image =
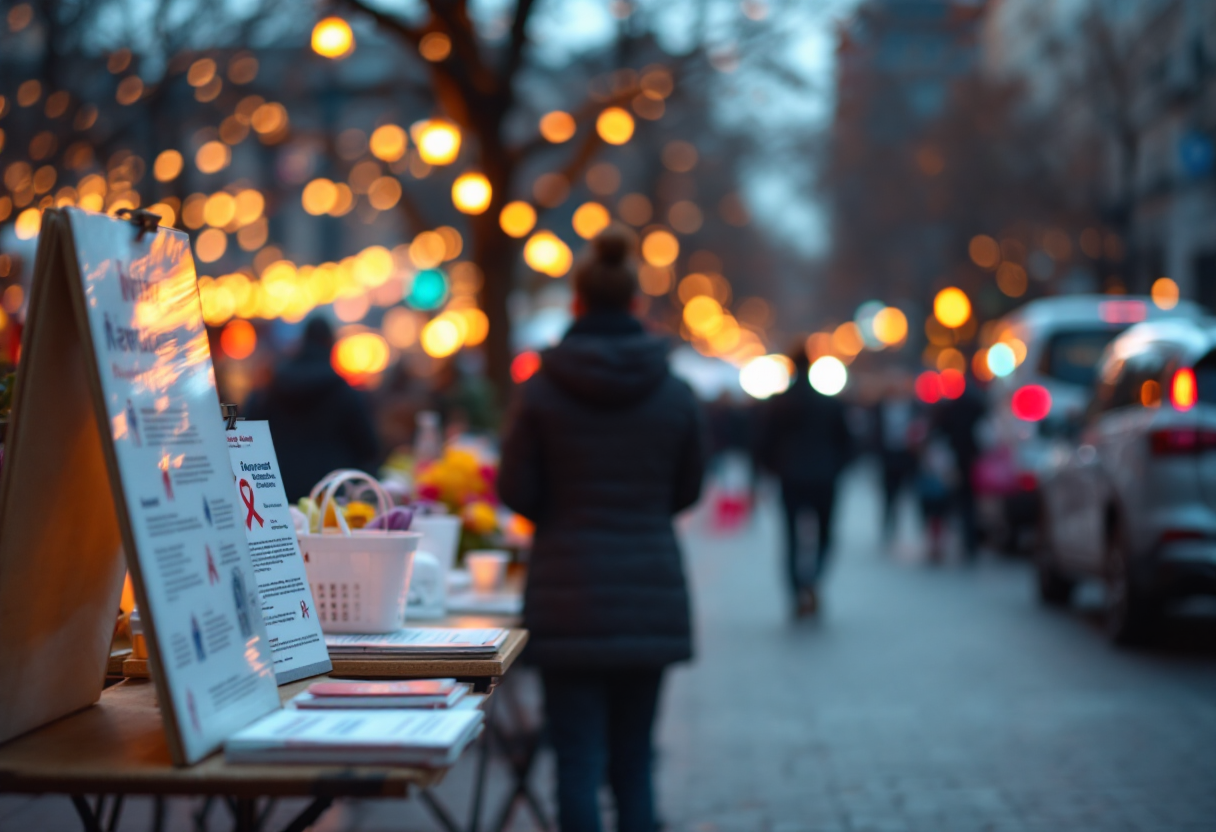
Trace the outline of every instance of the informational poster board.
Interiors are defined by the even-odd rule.
[[[87,383],[126,559],[134,584],[171,754],[177,764],[193,763],[219,747],[228,736],[279,706],[269,640],[259,609],[250,555],[238,511],[207,336],[204,328],[188,238],[182,233],[69,208],[44,212],[35,282],[59,281],[57,286],[34,292],[34,305],[59,291],[69,297]],[[37,354],[46,348],[45,334],[27,339],[17,396],[46,402],[48,394],[80,381],[35,373]],[[30,465],[22,441],[43,430],[39,414],[22,409],[13,455]],[[38,516],[13,516],[4,504],[4,525],[40,523]],[[63,493],[42,492],[41,499],[50,503],[66,499]],[[4,497],[15,490],[6,463]],[[45,550],[30,550],[25,557],[43,558]],[[2,559],[6,564],[15,554],[5,548]],[[103,478],[89,487],[107,488]]]
[[[261,612],[269,636],[274,670],[279,685],[330,671],[332,667],[303,562],[268,423],[264,421],[238,421],[234,429],[227,432],[228,449],[238,498],[237,518],[246,535],[252,559],[254,579],[261,603]]]

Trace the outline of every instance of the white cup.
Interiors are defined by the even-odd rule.
[[[509,553],[501,550],[475,550],[467,553],[465,557],[465,564],[470,574],[473,588],[476,592],[487,593],[499,590],[505,585],[506,568],[510,558]]]

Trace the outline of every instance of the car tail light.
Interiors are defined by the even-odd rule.
[[[1154,431],[1149,436],[1152,453],[1157,456],[1194,454],[1210,450],[1216,450],[1216,430],[1200,430],[1192,428],[1174,428]]]
[[[1170,387],[1170,397],[1172,406],[1179,411],[1189,411],[1196,403],[1198,398],[1196,378],[1193,369],[1183,367],[1174,372]]]
[[[1021,420],[1035,422],[1042,420],[1050,413],[1052,402],[1049,391],[1045,387],[1038,385],[1027,385],[1015,390],[1011,400],[1011,409],[1014,416]]]

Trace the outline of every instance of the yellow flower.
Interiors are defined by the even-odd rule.
[[[497,529],[497,515],[493,506],[483,501],[475,501],[465,507],[463,514],[465,528],[473,533],[482,535],[491,533]]]
[[[361,529],[376,516],[376,508],[365,502],[357,501],[352,501],[341,509],[350,529]],[[337,528],[338,524],[335,512],[335,503],[331,501],[327,508],[325,518],[325,528]]]

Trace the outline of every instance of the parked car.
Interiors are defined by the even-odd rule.
[[[1031,551],[1038,522],[1040,478],[1063,437],[1063,427],[1083,413],[1090,398],[1096,364],[1105,347],[1127,328],[1140,322],[1177,318],[1196,320],[1205,314],[1200,306],[1184,300],[1171,310],[1161,310],[1147,297],[1132,296],[1076,295],[1034,300],[999,321],[996,330],[1006,342],[1024,346],[1024,356],[1011,373],[989,384],[989,442],[975,472],[981,495],[980,514],[984,534],[1000,548],[1011,551]]]
[[[1168,601],[1192,595],[1216,593],[1216,318],[1203,321],[1177,320],[1137,325],[1112,342],[1098,363],[1095,393],[1070,451],[1059,453],[1043,481],[1040,543],[1036,554],[1039,595],[1048,604],[1067,604],[1078,580],[1089,577],[1105,580],[1108,600],[1108,631],[1115,641],[1125,643],[1145,635]]]

